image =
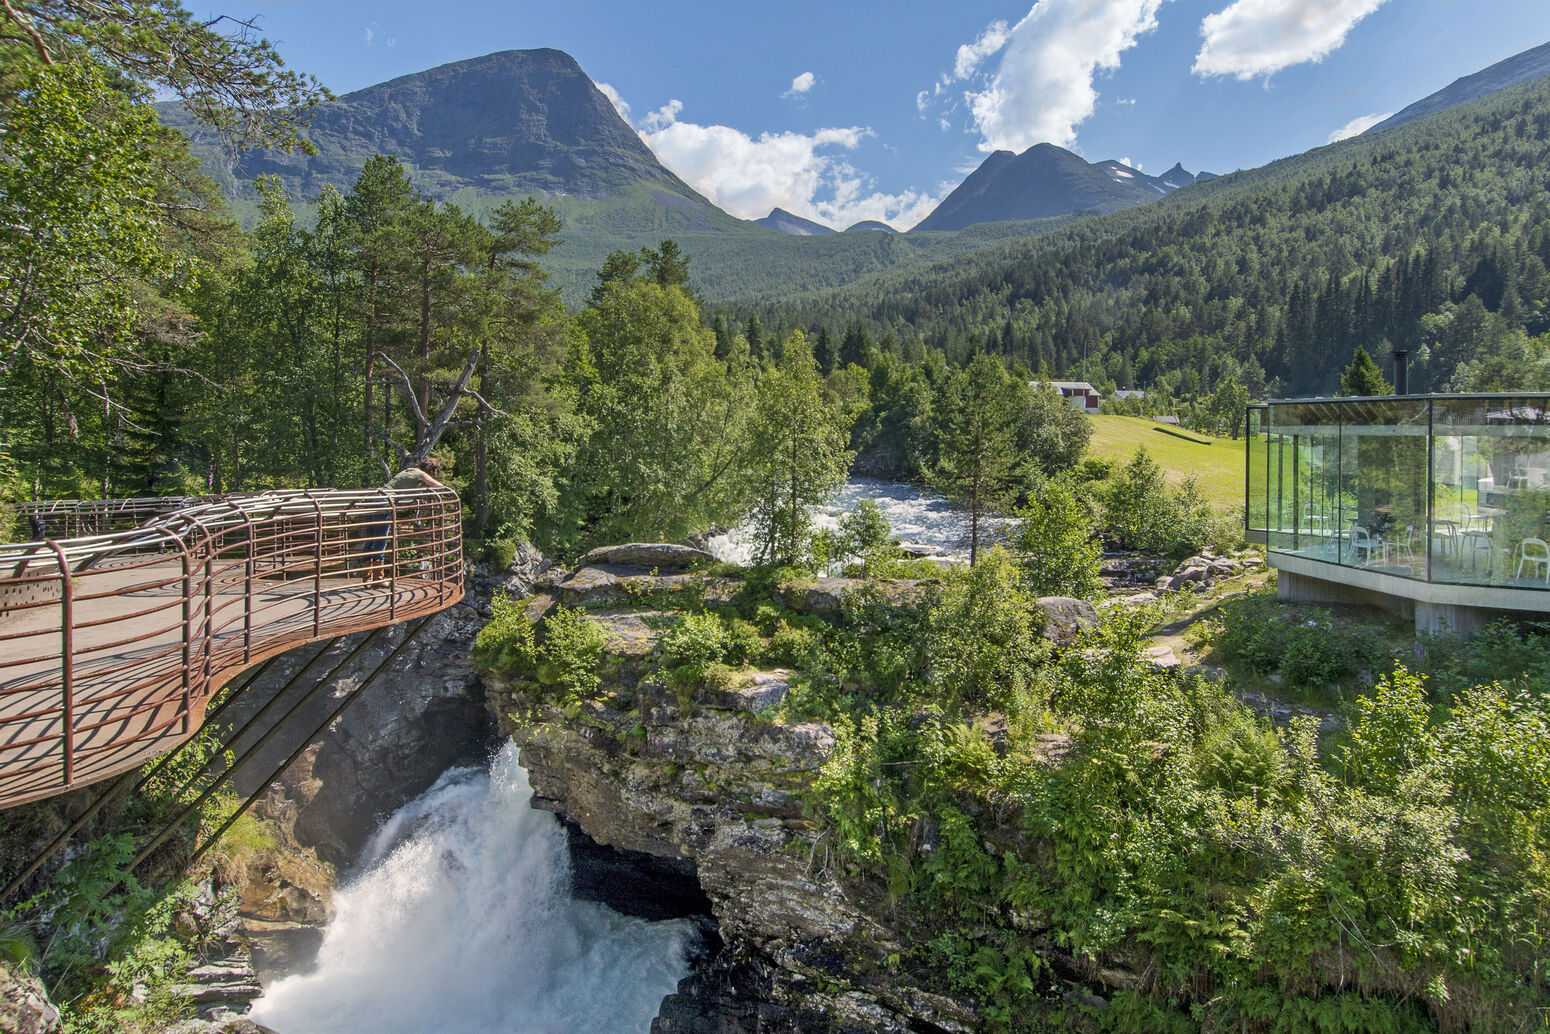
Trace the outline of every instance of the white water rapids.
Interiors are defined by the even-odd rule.
[[[967,555],[971,521],[969,513],[933,490],[908,484],[863,477],[852,477],[828,504],[814,511],[815,527],[837,530],[841,516],[851,511],[865,498],[875,502],[899,541],[932,547],[942,555]],[[740,563],[750,562],[758,545],[751,528],[743,526],[709,540],[708,549],[720,559]],[[1006,518],[992,517],[981,521],[981,545],[1007,523]]]
[[[565,835],[553,815],[528,806],[533,792],[509,742],[485,772],[470,768],[450,770],[426,793],[397,812],[376,835],[352,878],[334,896],[336,914],[326,932],[315,971],[278,980],[256,1004],[250,1018],[283,1034],[624,1034],[648,1031],[663,999],[687,972],[686,953],[694,927],[689,921],[645,922],[572,897]]]

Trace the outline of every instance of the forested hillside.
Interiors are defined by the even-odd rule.
[[[955,360],[981,346],[1049,373],[1126,386],[1161,388],[1177,396],[1204,395],[1227,383],[1243,383],[1253,395],[1330,392],[1357,346],[1386,359],[1391,345],[1411,348],[1411,389],[1547,385],[1541,356],[1550,314],[1550,82],[1539,80],[1385,132],[1372,134],[1204,184],[1146,207],[1077,222],[1044,235],[901,273],[880,275],[838,291],[792,303],[730,309],[726,318],[737,324],[756,312],[766,325],[843,328],[854,323],[875,340],[894,336],[905,347],[939,348]]]

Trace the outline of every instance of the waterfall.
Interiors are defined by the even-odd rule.
[[[255,1005],[250,1018],[283,1034],[487,1034],[621,1034],[648,1031],[663,999],[687,972],[686,953],[694,927],[689,921],[649,922],[619,915],[606,907],[572,899],[565,835],[553,815],[529,807],[532,790],[509,742],[485,772],[470,768],[449,771],[431,789],[393,815],[371,842],[354,876],[334,894],[335,910],[313,971],[277,981]]]

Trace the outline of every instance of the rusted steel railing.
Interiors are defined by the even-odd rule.
[[[442,487],[407,490],[277,492],[193,502],[130,530],[0,547],[0,809],[20,804],[127,771],[179,744],[199,729],[210,696],[241,669],[311,640],[403,621],[442,610],[463,598],[460,508],[456,494]],[[121,514],[110,505],[95,512]]]
[[[74,538],[102,535],[138,527],[159,516],[200,503],[218,501],[218,497],[178,497],[174,496],[100,500],[47,500],[16,503],[11,506],[33,530],[33,537],[40,540]]]

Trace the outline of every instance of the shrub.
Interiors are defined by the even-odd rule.
[[[496,538],[488,540],[484,543],[484,560],[497,570],[504,570],[510,566],[520,545],[515,539],[507,538]]]
[[[1181,559],[1213,545],[1228,545],[1242,539],[1235,529],[1236,518],[1218,515],[1205,499],[1193,477],[1187,477],[1176,490],[1169,488],[1161,468],[1143,447],[1138,449],[1131,460],[1100,490],[1105,512],[1105,531],[1126,548]]]
[[[702,669],[712,663],[720,662],[727,653],[729,638],[719,618],[711,613],[686,614],[660,638],[665,660],[674,665],[689,666]]]
[[[1007,710],[1027,693],[1038,666],[1049,657],[1049,645],[1041,636],[1044,616],[1023,586],[1021,570],[1000,546],[996,546],[973,567],[955,570],[946,581],[942,596],[928,618],[925,643],[928,679],[944,704],[983,710]]]
[[[1319,691],[1329,684],[1378,667],[1383,660],[1370,632],[1335,620],[1330,612],[1321,608],[1283,605],[1272,596],[1261,595],[1225,603],[1214,627],[1216,647],[1224,659],[1239,662],[1257,675],[1281,674],[1289,688]]]
[[[598,623],[586,621],[580,611],[557,605],[546,617],[544,623],[544,637],[534,672],[541,683],[560,688],[562,699],[586,699],[596,694],[601,684],[599,669],[608,634]]]
[[[1228,719],[1207,732],[1197,754],[1200,784],[1204,787],[1218,790],[1231,797],[1242,797],[1257,790],[1273,796],[1288,776],[1289,765],[1280,739],[1272,729],[1241,710],[1233,713]]]
[[[517,600],[507,594],[498,594],[491,599],[491,620],[478,632],[473,649],[473,657],[477,664],[489,670],[518,674],[530,671],[538,659],[533,625],[526,615],[525,600]]]
[[[1070,596],[1094,600],[1104,593],[1100,574],[1101,547],[1095,535],[1092,517],[1078,500],[1066,480],[1054,480],[1030,498],[1028,505],[1016,513],[1020,521],[1014,536],[1028,589],[1034,596]]]
[[[822,635],[811,628],[781,622],[775,628],[768,648],[767,659],[775,663],[793,666],[807,666],[822,647]]]

